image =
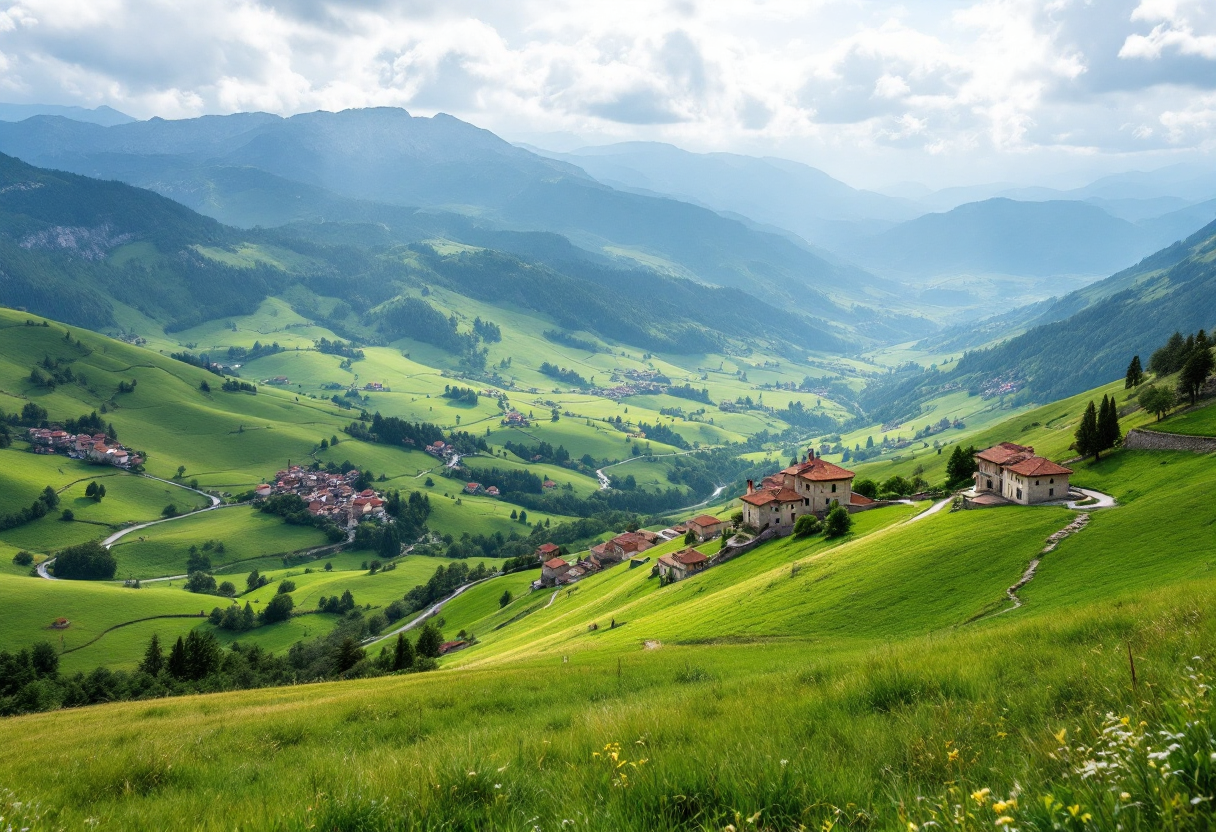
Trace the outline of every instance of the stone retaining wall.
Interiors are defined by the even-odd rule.
[[[1134,450],[1174,450],[1201,453],[1216,453],[1216,437],[1193,436],[1140,429],[1132,429],[1123,440],[1123,448]]]

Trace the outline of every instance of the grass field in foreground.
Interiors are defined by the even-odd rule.
[[[507,667],[122,704],[8,719],[0,723],[0,773],[8,802],[21,801],[16,820],[41,815],[33,829],[94,826],[127,830],[200,829],[364,830],[525,828],[558,832],[571,824],[587,830],[799,829],[839,828],[902,830],[928,819],[936,803],[967,805],[972,829],[992,829],[1000,812],[1029,829],[1044,793],[1057,793],[1098,818],[1107,778],[1089,792],[1058,763],[1060,744],[1092,743],[1106,726],[1106,712],[1160,726],[1160,700],[1178,698],[1189,657],[1216,653],[1216,624],[1207,613],[1216,597],[1210,578],[1180,591],[1161,592],[1118,605],[1105,602],[1029,620],[998,619],[992,626],[845,650],[800,639],[643,648],[637,643],[562,659],[551,655]],[[1120,769],[1103,774],[1137,806],[1154,806],[1152,783],[1137,785],[1134,765],[1147,762],[1143,747]],[[1202,818],[1186,823],[1189,807],[1183,799],[1174,828],[1203,828]],[[1126,648],[1133,643],[1140,688],[1131,689]],[[1125,829],[1162,828],[1136,819],[1128,810]],[[991,805],[1013,791],[1020,795],[1016,807]],[[618,742],[619,769],[602,754]],[[1197,746],[1206,756],[1213,741],[1195,733]],[[990,795],[974,802],[967,796],[986,787]],[[1201,713],[1198,724],[1210,731],[1211,717]]]

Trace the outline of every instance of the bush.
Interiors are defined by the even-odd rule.
[[[24,550],[19,552],[13,557],[12,562],[18,566],[28,566],[33,564],[33,555],[29,552]]]
[[[286,594],[295,591],[296,585],[293,581],[284,579],[279,582],[277,589],[277,594]]]
[[[217,591],[218,594],[224,597],[233,597],[237,594],[235,585],[230,581],[225,581],[219,584]]]
[[[268,624],[288,620],[294,607],[294,603],[289,593],[276,594],[261,612],[260,616],[263,623]]]
[[[217,583],[213,576],[201,571],[197,571],[189,574],[184,587],[187,591],[206,594],[214,594],[217,589]]]
[[[162,516],[168,518],[178,516],[179,511],[175,504],[169,503],[171,504],[166,505],[162,511]]]
[[[505,590],[499,600],[500,608],[504,608],[512,602],[513,598],[512,594],[509,590]]]
[[[65,521],[74,521],[74,512],[70,509],[64,509],[61,514],[60,520]]]
[[[846,508],[837,504],[827,514],[824,525],[824,534],[828,539],[844,536],[850,532],[853,521]]]
[[[819,534],[823,529],[823,523],[814,514],[805,514],[797,518],[794,528],[794,535],[797,539]]]
[[[378,635],[387,627],[389,622],[385,614],[377,612],[368,619],[367,624],[369,631],[372,635]]]
[[[117,564],[112,554],[97,541],[90,541],[61,550],[55,557],[54,572],[57,578],[76,580],[111,580],[117,570]]]

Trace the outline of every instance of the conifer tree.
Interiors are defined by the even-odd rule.
[[[174,678],[181,679],[187,678],[188,670],[186,652],[183,638],[179,636],[170,652],[169,658],[167,664],[168,671]]]
[[[414,664],[415,658],[415,654],[413,644],[406,638],[404,633],[400,633],[395,646],[392,669],[396,671],[408,669]]]
[[[165,666],[164,658],[158,635],[154,633],[152,636],[143,658],[139,666],[139,669],[151,676],[157,676]]]
[[[1101,444],[1098,429],[1096,404],[1091,400],[1088,405],[1075,434],[1075,446],[1078,453],[1083,457],[1093,455],[1096,462],[1100,458]]]
[[[1118,420],[1118,412],[1114,397],[1108,397],[1104,395],[1098,418],[1098,432],[1102,449],[1113,449],[1118,444],[1122,437],[1121,431]]]
[[[1130,389],[1134,387],[1138,387],[1143,381],[1143,371],[1139,355],[1135,355],[1131,361],[1128,367],[1125,380],[1125,389]]]

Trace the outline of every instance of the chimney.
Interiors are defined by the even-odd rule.
[[[747,482],[747,494],[750,495],[754,493],[754,485],[753,480],[749,479]]]
[[[815,457],[815,452],[813,448],[808,449],[807,461],[814,461]]]

